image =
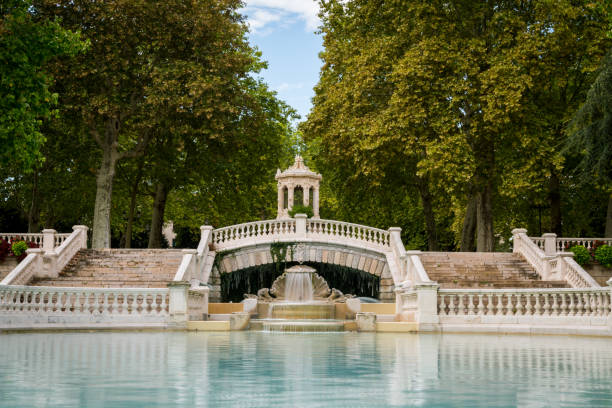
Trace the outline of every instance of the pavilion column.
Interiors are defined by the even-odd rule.
[[[319,218],[319,188],[317,187],[315,187],[313,193],[313,213],[315,218]]]
[[[309,202],[310,186],[304,186],[303,189],[303,202],[304,206],[309,206]]]
[[[288,187],[288,206],[287,208],[289,212],[293,207],[294,203],[294,188],[296,188],[292,185],[291,185],[289,186]]]
[[[283,201],[284,201],[283,187],[279,182],[278,187],[278,199],[277,214],[277,218],[281,218],[282,213],[283,211],[284,205]]]

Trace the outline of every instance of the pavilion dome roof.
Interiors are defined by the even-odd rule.
[[[319,174],[312,171],[304,164],[304,160],[300,155],[296,155],[293,165],[281,172],[280,169],[278,169],[275,177],[277,180],[287,178],[292,178],[299,177],[310,178],[314,179],[321,180],[322,176]]]

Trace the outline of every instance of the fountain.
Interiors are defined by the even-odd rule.
[[[260,289],[256,295],[246,295],[247,298],[256,298],[258,302],[257,309],[259,315],[265,318],[251,320],[253,328],[268,331],[299,332],[344,331],[344,320],[336,319],[336,303],[345,303],[349,298],[354,302],[359,302],[350,295],[345,295],[337,289],[330,289],[326,281],[311,267],[299,264],[289,268],[274,281],[271,288]]]

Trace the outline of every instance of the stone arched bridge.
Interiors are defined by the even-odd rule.
[[[197,250],[193,252],[193,259],[185,262],[193,262],[193,268],[184,268],[192,271],[189,277],[192,283],[204,282],[211,286],[211,299],[219,292],[218,273],[230,273],[247,268],[274,262],[270,249],[272,243],[285,243],[298,244],[302,248],[300,261],[333,264],[348,267],[378,276],[380,280],[380,299],[390,301],[395,299],[394,288],[407,280],[415,282],[415,276],[427,274],[419,274],[418,269],[422,269],[418,256],[407,254],[401,241],[399,228],[384,230],[366,226],[332,220],[310,219],[298,214],[295,218],[260,221],[235,225],[217,229],[210,227],[202,227],[202,239]]]

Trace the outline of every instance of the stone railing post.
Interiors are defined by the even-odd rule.
[[[56,230],[52,229],[44,229],[42,230],[43,236],[43,243],[42,248],[45,253],[50,253],[54,252],[55,242],[54,234],[55,235],[56,234]]]
[[[430,284],[418,284],[414,286],[417,294],[417,300],[416,321],[419,325],[419,330],[422,330],[423,324],[427,330],[428,325],[430,330],[439,324],[438,307],[438,293],[439,285],[435,283]]]
[[[188,290],[190,286],[190,283],[185,281],[173,281],[168,284],[169,292],[169,311],[170,319],[169,324],[177,326],[185,326],[188,319],[188,307],[187,303],[188,295]]]
[[[88,227],[84,225],[76,225],[72,227],[73,231],[76,232],[78,231],[80,234],[79,240],[80,242],[80,249],[86,249],[87,247],[87,239]]]
[[[513,253],[520,252],[520,248],[522,236],[527,234],[527,229],[521,228],[517,228],[512,230],[513,248]]]
[[[554,233],[546,233],[541,236],[544,240],[544,251],[546,256],[555,256],[556,254],[556,239],[557,235]]]
[[[305,214],[295,214],[296,226],[296,234],[300,237],[305,237],[306,233],[307,215]]]
[[[35,254],[36,256],[31,266],[34,272],[32,276],[39,278],[43,278],[47,277],[46,272],[47,272],[44,263],[44,250],[40,248],[30,248],[26,250],[26,254]],[[55,253],[52,254],[55,255]]]

